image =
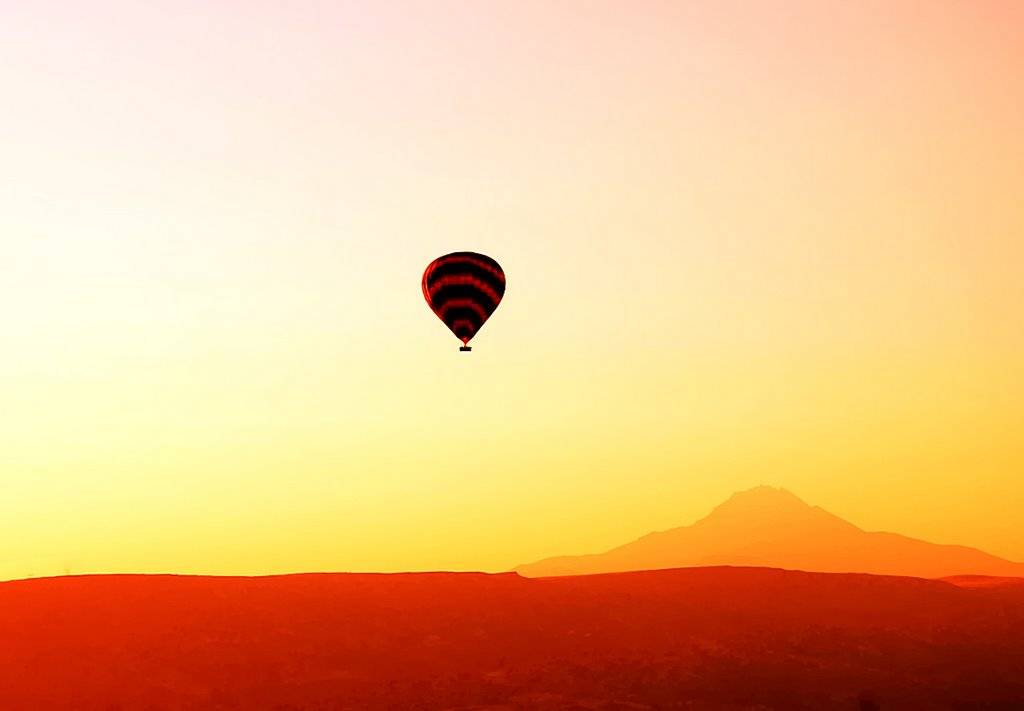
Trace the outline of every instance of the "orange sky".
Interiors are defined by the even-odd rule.
[[[0,578],[101,571],[264,573],[304,570],[502,569],[550,555],[602,550],[651,530],[689,523],[733,492],[762,482],[780,486],[863,527],[970,545],[1024,561],[1024,404],[1024,8],[1017,2],[722,3],[500,2],[225,4],[97,2],[85,7],[30,4],[0,8],[0,89],[13,109],[0,113],[0,324]],[[423,303],[419,278],[431,258],[460,248],[488,253],[506,268],[509,291],[467,355]]]

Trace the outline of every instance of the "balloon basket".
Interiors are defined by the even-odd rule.
[[[471,351],[472,349],[471,347],[467,346],[461,346],[459,350],[465,352]]]

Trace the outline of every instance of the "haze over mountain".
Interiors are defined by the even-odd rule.
[[[887,532],[868,532],[816,506],[810,506],[786,489],[761,486],[734,494],[704,518],[691,525],[653,533],[603,553],[550,558],[517,567],[514,571],[530,577],[571,575],[717,565],[777,567],[787,569],[828,572],[853,572],[933,578],[963,575],[1024,576],[1024,563],[1015,563],[967,546],[935,544]]]

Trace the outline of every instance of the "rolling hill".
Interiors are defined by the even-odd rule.
[[[831,709],[1021,709],[1024,690],[1024,585],[962,587],[940,580],[725,567],[534,579],[511,574],[318,574],[248,578],[118,575],[33,579],[0,583],[0,707],[6,711],[374,711],[380,709],[472,711],[604,711],[781,709],[827,711]]]

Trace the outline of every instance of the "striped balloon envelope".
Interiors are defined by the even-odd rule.
[[[462,343],[461,351],[470,351],[468,344],[495,310],[504,295],[506,282],[503,270],[494,259],[474,252],[455,252],[436,259],[427,266],[422,279],[423,294],[429,306]]]

